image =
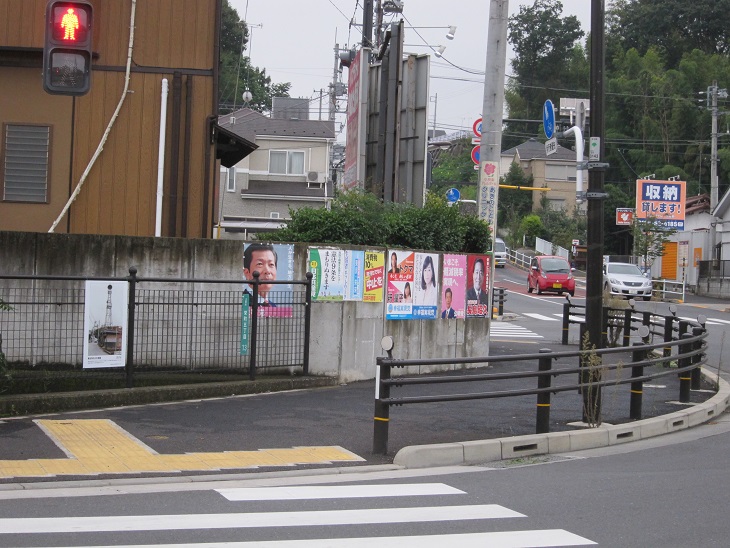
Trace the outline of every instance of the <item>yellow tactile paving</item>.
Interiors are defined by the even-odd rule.
[[[65,459],[0,460],[0,478],[27,477],[41,477],[60,475],[124,474],[146,472],[207,471],[213,470],[278,466],[292,466],[298,464],[329,464],[333,462],[365,460],[340,446],[323,446],[261,449],[256,451],[235,451],[170,455],[159,454],[109,420],[101,419],[74,420],[36,420],[37,425],[69,456]]]

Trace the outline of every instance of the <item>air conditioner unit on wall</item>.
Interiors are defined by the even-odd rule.
[[[326,182],[326,175],[324,172],[308,171],[306,177],[307,183],[315,183],[322,184]]]

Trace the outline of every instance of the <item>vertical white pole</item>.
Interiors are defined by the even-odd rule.
[[[162,78],[161,102],[160,117],[159,139],[158,162],[157,190],[156,199],[156,215],[155,236],[160,238],[161,234],[164,174],[165,154],[166,132],[167,99],[168,93],[168,79]]]

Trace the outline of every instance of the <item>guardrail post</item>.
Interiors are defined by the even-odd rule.
[[[601,334],[602,346],[605,348],[609,346],[608,341],[609,319],[609,307],[603,305],[602,310],[602,322],[603,330]]]
[[[680,386],[679,395],[679,401],[682,403],[690,403],[691,371],[684,371],[679,373]],[[691,352],[693,345],[689,343],[683,342],[679,346],[679,354],[678,367],[681,368],[688,367],[692,362],[692,358],[686,355]],[[684,340],[691,338],[693,336],[685,332],[681,335],[681,339]]]
[[[536,429],[536,434],[546,433],[550,433],[550,426],[549,421],[550,417],[551,395],[549,391],[537,393],[537,406]],[[541,357],[539,360],[539,372],[547,371],[551,370],[552,362],[552,358],[548,357]],[[540,375],[538,378],[538,389],[550,388],[551,384],[551,375]],[[551,353],[551,349],[540,349],[539,353]]]
[[[131,389],[134,385],[134,342],[135,320],[137,270],[135,266],[129,267],[128,287],[129,291],[128,298],[128,315],[127,338],[127,351],[125,367],[125,373],[126,387]]]
[[[624,312],[623,338],[623,346],[627,348],[630,344],[631,329],[631,325],[633,310],[632,308],[627,308]]]
[[[630,418],[634,420],[640,420],[642,416],[643,382],[639,380],[631,382],[630,397]],[[632,363],[635,364],[644,360],[645,354],[644,350],[634,350],[632,354]],[[632,378],[637,378],[643,376],[644,369],[643,365],[632,365]],[[642,346],[644,342],[636,342],[633,346]]]
[[[312,283],[313,274],[309,270],[306,274],[307,285],[306,283],[305,310],[304,339],[303,358],[303,375],[309,375],[309,359],[311,327]]]
[[[583,350],[583,345],[586,337],[587,327],[585,323],[581,323],[579,326],[579,349]],[[580,386],[587,382],[587,375],[586,370],[583,363],[583,359],[581,355],[580,360],[580,367],[579,378],[578,380]],[[578,391],[579,394],[582,394],[583,390],[579,385]]]
[[[389,418],[389,404],[381,401],[390,397],[390,385],[383,382],[390,379],[391,367],[389,364],[383,364],[383,358],[377,358],[375,403],[374,416],[373,445],[373,454],[379,454],[386,455],[387,453]],[[392,359],[392,355],[388,351],[388,359]]]
[[[664,333],[663,342],[668,343],[672,341],[673,333],[673,326],[675,318],[674,316],[666,316],[664,324]],[[672,350],[670,346],[664,346],[663,351],[663,357],[670,358]],[[668,359],[662,363],[665,368],[670,368],[671,360]]]
[[[566,301],[563,305],[562,330],[562,345],[569,345],[569,332],[570,316],[570,312],[571,304],[569,299],[566,295]]]
[[[691,369],[691,390],[699,390],[701,387],[701,371],[699,366]],[[704,331],[704,327],[694,327],[692,331],[693,337],[699,337]],[[692,357],[692,363],[699,364],[702,358],[702,354],[698,353]],[[702,348],[702,340],[698,340],[693,345],[693,350],[698,351]]]

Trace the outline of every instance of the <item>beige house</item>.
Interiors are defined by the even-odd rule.
[[[330,158],[335,138],[334,121],[308,120],[301,111],[287,109],[289,113],[278,111],[275,102],[273,116],[269,117],[245,108],[219,118],[219,126],[256,145],[256,150],[231,168],[221,168],[218,222],[214,237],[248,239],[251,234],[276,230],[290,218],[289,211],[305,207],[321,208],[327,206],[333,195],[333,186],[330,174]]]
[[[517,162],[527,176],[532,176],[534,181],[533,186],[537,188],[546,187],[550,189],[546,194],[550,208],[554,210],[561,210],[571,214],[576,206],[577,161],[576,152],[558,145],[556,153],[547,156],[544,143],[540,142],[533,138],[517,146],[502,152],[500,169],[501,175],[506,175],[512,163]],[[533,192],[533,209],[539,208],[543,192]],[[587,190],[588,176],[588,171],[583,170],[583,191]],[[584,201],[579,210],[585,212],[586,205]]]

